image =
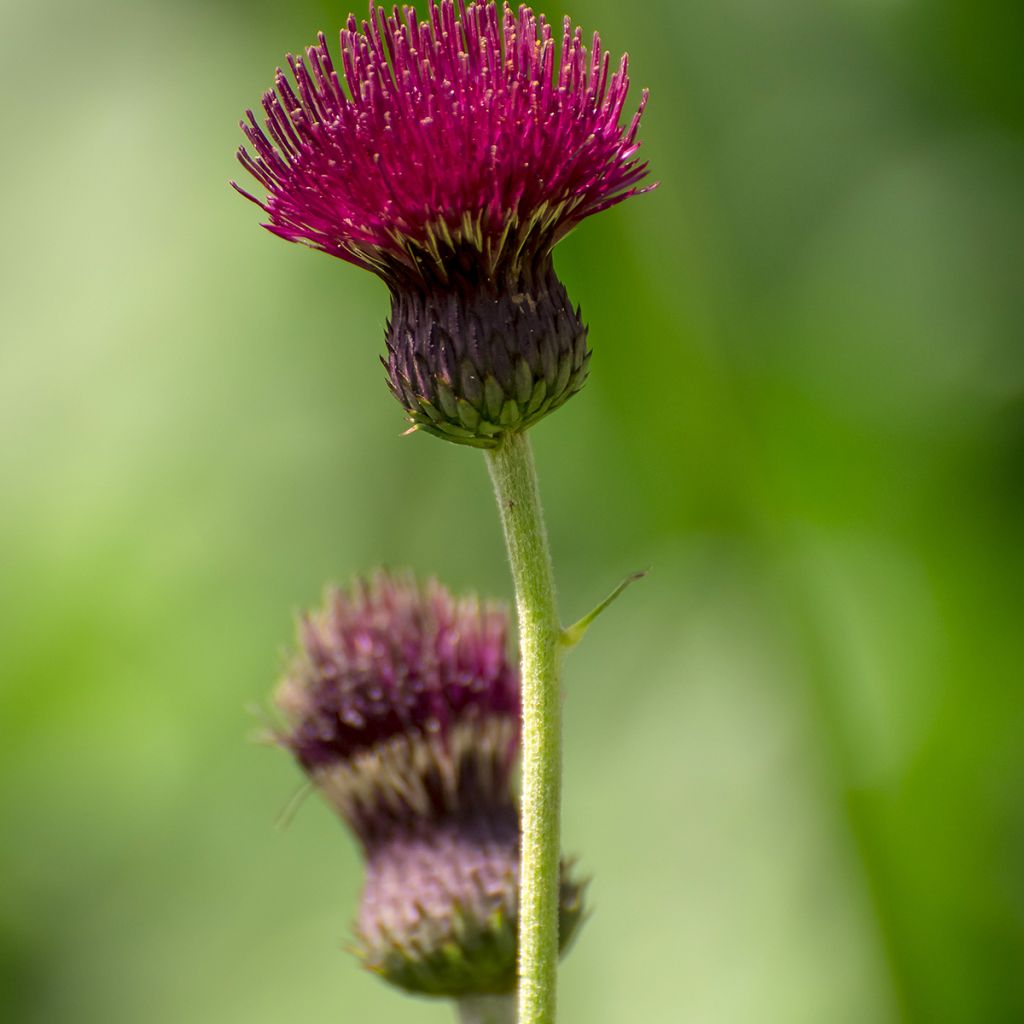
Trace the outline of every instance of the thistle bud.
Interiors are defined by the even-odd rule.
[[[344,591],[331,591],[323,609],[303,620],[300,652],[278,691],[277,702],[289,724],[279,737],[322,795],[353,831],[366,857],[366,874],[355,930],[358,953],[366,967],[405,991],[456,998],[512,991],[516,978],[519,830],[513,775],[518,753],[519,713],[518,673],[507,657],[507,615],[501,607],[468,598],[456,601],[435,581],[419,587],[410,577],[379,574]],[[561,894],[561,945],[566,948],[582,916],[582,887],[564,867]]]
[[[490,283],[419,289],[408,288],[392,292],[392,315],[387,332],[389,386],[413,423],[438,437],[480,447],[493,446],[505,431],[523,430],[566,401],[584,385],[590,356],[587,346],[587,330],[549,262],[538,274],[525,274],[499,287]]]

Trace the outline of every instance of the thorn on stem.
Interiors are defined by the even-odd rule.
[[[601,602],[587,614],[570,626],[561,629],[560,639],[561,645],[568,650],[578,644],[597,617],[609,607],[631,584],[647,575],[650,570],[644,570],[631,573]]]

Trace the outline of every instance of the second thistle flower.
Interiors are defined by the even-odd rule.
[[[345,591],[330,592],[324,608],[308,617],[300,630],[301,650],[276,697],[288,723],[279,737],[323,796],[354,832],[366,856],[366,877],[356,928],[360,954],[367,967],[407,991],[455,998],[511,992],[516,978],[519,853],[519,823],[513,784],[519,734],[519,684],[517,671],[507,657],[507,621],[504,609],[469,598],[455,601],[437,582],[419,586],[410,577],[380,574]],[[582,917],[582,889],[564,869],[561,890],[561,942],[564,950]]]
[[[551,251],[580,221],[640,191],[647,165],[636,158],[639,121],[647,95],[625,129],[620,123],[630,85],[625,56],[614,69],[596,33],[589,48],[567,17],[558,42],[545,16],[494,4],[432,2],[425,22],[409,7],[389,15],[374,5],[362,26],[351,16],[340,36],[340,75],[322,34],[303,59],[288,57],[294,85],[279,69],[275,89],[264,94],[264,127],[250,111],[242,128],[253,150],[239,150],[239,161],[268,192],[263,201],[241,190],[267,213],[269,230],[375,272],[387,283],[392,296],[385,363],[390,387],[414,426],[452,441],[482,447],[495,446],[506,431],[523,430],[581,389],[588,367],[587,329],[552,267]]]

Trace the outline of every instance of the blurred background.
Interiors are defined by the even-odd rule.
[[[566,619],[580,615],[631,569],[652,567],[567,662],[565,843],[592,875],[593,915],[563,970],[562,1019],[568,1023],[835,1024],[1024,1021],[1024,344],[1024,7],[1016,0],[730,0],[632,5],[572,0],[571,15],[633,61],[634,83],[653,92],[642,135],[660,190],[590,221],[558,249],[558,268],[591,324],[592,377],[584,393],[534,431]],[[349,9],[334,2],[2,2],[0,203],[0,1018],[25,1024],[450,1020],[449,1008],[394,995],[343,952],[362,874],[352,841],[323,805],[310,799],[284,830],[274,824],[301,781],[286,756],[250,741],[293,636],[296,611],[318,601],[324,584],[384,561],[506,597],[511,591],[482,458],[472,451],[409,436],[378,364],[387,293],[372,276],[266,234],[255,209],[230,191],[240,112],[257,101],[283,54],[338,28]]]

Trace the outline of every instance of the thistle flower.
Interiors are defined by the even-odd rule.
[[[253,150],[239,149],[239,161],[268,192],[263,201],[234,185],[267,213],[269,231],[374,271],[392,292],[385,361],[390,387],[414,426],[456,442],[491,448],[506,431],[523,430],[571,397],[584,383],[588,365],[587,329],[552,268],[551,249],[582,220],[640,191],[647,165],[636,159],[638,126],[647,95],[625,130],[620,124],[629,86],[626,56],[614,71],[596,33],[588,50],[581,31],[565,18],[560,48],[545,16],[485,3],[432,2],[424,23],[409,6],[388,14],[374,4],[361,27],[352,15],[340,35],[341,75],[337,73],[323,33],[302,58],[288,56],[294,86],[279,68],[275,88],[264,95],[265,131],[250,110],[241,127]]]
[[[366,876],[356,928],[358,951],[367,967],[405,990],[454,998],[511,991],[515,984],[519,827],[512,778],[518,751],[519,711],[518,673],[506,656],[507,617],[504,609],[469,598],[456,600],[435,581],[419,587],[410,577],[380,574],[345,591],[329,592],[324,609],[304,619],[300,629],[301,651],[279,689],[276,699],[289,724],[279,737],[320,792],[355,833],[366,857]],[[563,950],[581,917],[581,887],[563,870],[561,928]]]

